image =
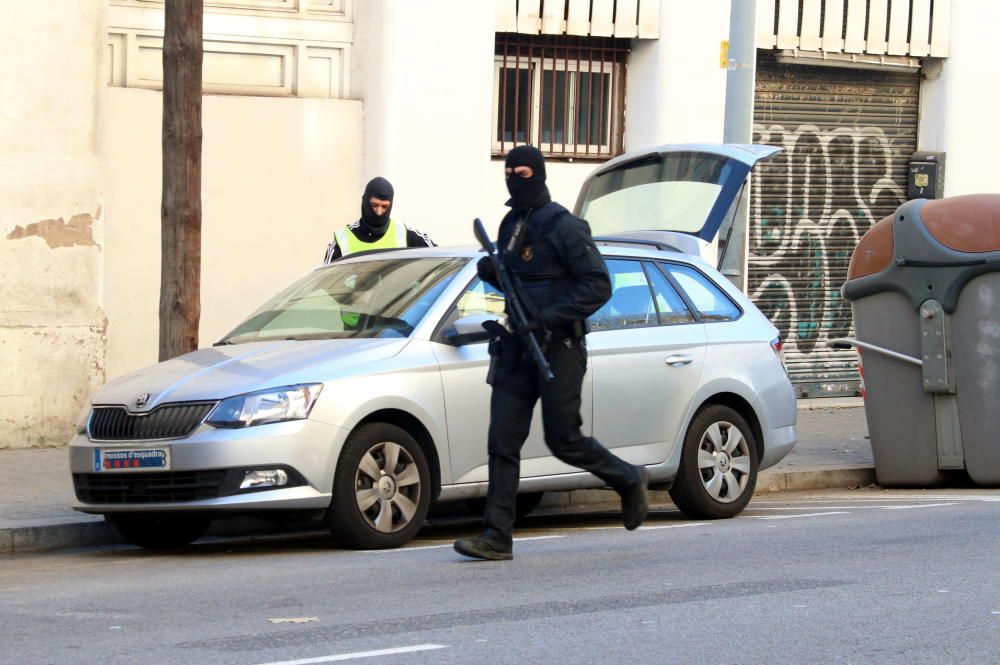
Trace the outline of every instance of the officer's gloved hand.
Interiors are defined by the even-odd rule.
[[[498,279],[494,270],[492,262],[489,257],[481,257],[477,263],[477,274],[479,278],[497,288],[499,288]]]
[[[499,322],[495,320],[487,320],[481,324],[484,330],[490,333],[495,338],[502,339],[506,339],[511,336],[507,329]]]

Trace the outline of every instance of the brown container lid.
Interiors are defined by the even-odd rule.
[[[851,258],[848,270],[847,279],[849,280],[880,272],[890,265],[893,258],[894,246],[893,226],[892,225],[893,217],[889,216],[879,221],[868,230],[859,242]]]
[[[920,213],[924,226],[940,243],[953,250],[970,253],[980,253],[1000,250],[1000,194],[973,194],[930,201],[920,209]]]

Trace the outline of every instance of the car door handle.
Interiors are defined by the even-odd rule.
[[[677,354],[669,356],[665,359],[666,364],[675,367],[680,367],[689,364],[693,361],[693,356],[686,354]]]

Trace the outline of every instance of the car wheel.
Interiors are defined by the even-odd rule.
[[[207,531],[212,519],[204,516],[146,513],[128,514],[105,515],[105,520],[114,526],[127,541],[144,548],[153,550],[174,549],[187,546],[202,536]]]
[[[695,415],[685,436],[678,474],[669,493],[677,507],[688,516],[697,519],[713,519],[733,517],[741,512],[750,500],[755,487],[758,470],[758,452],[752,433],[744,418],[730,407],[716,404],[704,408]]]
[[[429,467],[422,449],[407,432],[396,426],[384,423],[364,425],[351,434],[342,450],[335,475],[332,502],[327,514],[327,525],[344,546],[359,549],[381,549],[398,547],[409,541],[423,525],[429,508],[431,487]]]

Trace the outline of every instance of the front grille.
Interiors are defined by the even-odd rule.
[[[212,499],[220,496],[227,471],[223,469],[211,470],[144,473],[73,473],[73,479],[77,498],[82,502],[104,504],[124,504],[163,503]]]
[[[131,414],[122,406],[98,406],[94,408],[89,425],[90,439],[105,441],[143,440],[181,438],[187,436],[197,428],[214,407],[214,403],[191,403],[189,404],[171,404],[163,405],[146,414]]]

